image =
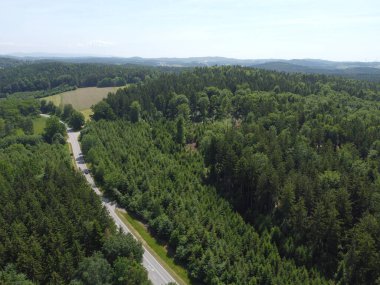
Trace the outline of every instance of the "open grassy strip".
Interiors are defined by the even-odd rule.
[[[60,95],[62,99],[62,104],[72,104],[76,110],[80,110],[89,109],[93,105],[97,103],[103,99],[103,98],[107,97],[108,93],[117,91],[118,87],[109,87],[103,88],[89,87],[87,88],[79,88],[75,90],[62,93]]]
[[[33,120],[33,126],[34,134],[39,135],[41,135],[43,132],[46,125],[46,122],[47,118],[43,117],[39,117],[34,119]]]
[[[151,235],[146,228],[141,222],[134,218],[126,212],[118,210],[116,212],[119,217],[124,223],[128,225],[132,232],[138,240],[142,242],[149,252],[154,255],[167,270],[174,276],[178,283],[183,284],[192,284],[186,270],[181,266],[175,263],[173,258],[169,257],[167,249],[162,245],[153,237]]]
[[[56,106],[60,106],[62,102],[62,99],[60,94],[55,94],[57,95],[54,95],[42,98],[42,100],[46,100],[47,102],[51,102]]]
[[[67,142],[67,144],[66,142],[67,148],[71,158],[71,161],[75,169],[77,170],[77,167],[75,159],[73,153],[71,144]]]
[[[71,104],[76,110],[80,111],[88,109],[93,105],[97,103],[107,96],[111,92],[116,92],[120,87],[108,87],[102,88],[90,87],[85,88],[80,88],[73,90],[61,93],[43,98],[44,100],[53,102],[54,106],[58,106],[67,104]]]
[[[93,113],[92,109],[86,109],[79,111],[84,115],[85,119],[86,122],[91,120],[91,117],[90,117]]]
[[[25,99],[36,98],[45,97],[44,95],[44,91],[26,91],[24,92],[16,92],[11,94],[6,97],[9,98],[14,98]]]

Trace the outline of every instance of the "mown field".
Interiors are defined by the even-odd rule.
[[[57,106],[68,104],[72,104],[75,109],[82,112],[85,116],[87,120],[91,112],[90,107],[97,103],[107,96],[109,92],[113,92],[122,87],[107,87],[103,88],[91,87],[86,88],[79,88],[75,90],[65,92],[51,96],[43,98],[44,100],[53,102]]]
[[[90,120],[90,117],[93,113],[92,109],[90,108],[86,109],[80,111],[84,116],[86,121]]]
[[[103,88],[90,87],[86,88],[79,88],[75,90],[65,92],[51,96],[43,98],[48,101],[52,101],[55,105],[60,106],[58,105],[72,104],[76,110],[83,110],[88,109],[94,104],[95,104],[107,96],[109,92],[115,92],[119,87],[109,87]]]

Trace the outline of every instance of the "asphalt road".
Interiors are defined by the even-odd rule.
[[[131,233],[127,226],[120,220],[116,213],[117,206],[114,202],[110,201],[103,197],[100,191],[96,186],[93,178],[90,173],[85,174],[84,171],[88,170],[84,160],[78,139],[81,132],[74,132],[68,129],[68,142],[71,144],[74,157],[77,167],[81,170],[87,181],[91,185],[92,189],[96,192],[96,194],[102,197],[102,203],[106,208],[113,219],[116,225],[122,229],[126,233]],[[148,272],[148,276],[151,281],[154,285],[159,285],[166,284],[170,282],[175,282],[174,278],[168,273],[149,251],[144,247],[143,261],[143,265]]]

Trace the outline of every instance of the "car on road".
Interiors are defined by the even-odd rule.
[[[87,168],[83,170],[84,174],[89,174],[89,170]]]

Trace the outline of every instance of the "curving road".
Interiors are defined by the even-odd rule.
[[[102,203],[106,208],[113,219],[115,223],[118,227],[122,228],[125,233],[132,233],[116,214],[117,205],[113,202],[108,200],[102,196],[102,194],[95,184],[93,178],[89,172],[83,157],[78,139],[79,139],[80,132],[74,132],[70,129],[68,129],[68,141],[71,145],[74,158],[77,166],[82,172],[96,194],[102,197]],[[144,247],[143,261],[143,265],[146,269],[148,273],[148,277],[154,285],[159,285],[166,284],[170,282],[175,282],[174,278],[170,275],[147,249]]]

